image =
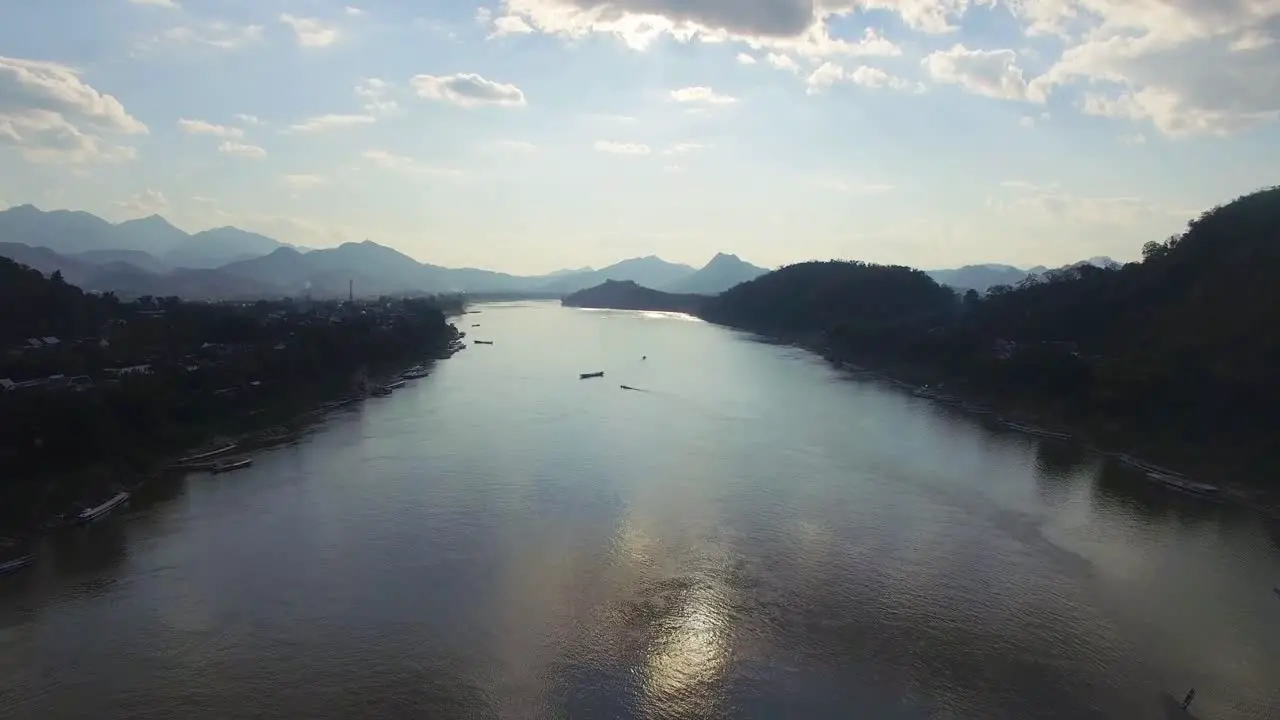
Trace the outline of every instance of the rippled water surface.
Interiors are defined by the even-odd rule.
[[[1246,512],[1168,495],[1078,449],[1010,434],[882,384],[853,380],[806,353],[675,316],[563,309],[551,304],[488,305],[459,323],[495,345],[473,347],[391,396],[333,416],[298,445],[263,453],[248,471],[176,480],[104,523],[47,540],[34,567],[0,581],[0,718],[901,718],[1044,719],[1184,717],[1169,704],[1195,686],[1195,718],[1253,720],[1280,715],[1280,539]],[[577,373],[597,370],[606,378],[581,382]]]

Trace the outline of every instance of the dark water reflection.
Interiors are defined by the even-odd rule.
[[[1166,718],[1170,699],[1195,686],[1198,717],[1231,720],[1267,719],[1280,704],[1280,604],[1269,589],[1280,581],[1280,560],[1263,523],[1245,512],[1169,495],[1077,448],[1011,434],[874,382],[853,382],[817,358],[687,320],[637,314],[581,312],[536,305],[485,307],[483,323],[498,345],[470,349],[412,387],[339,416],[297,446],[266,452],[245,472],[180,479],[112,522],[51,540],[29,572],[0,581],[0,716],[7,718],[347,718],[351,717],[514,718]],[[577,372],[604,368],[606,381],[578,381]]]

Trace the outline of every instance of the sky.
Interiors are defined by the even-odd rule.
[[[1100,255],[1133,260],[1146,240],[1162,240],[1214,205],[1277,182],[1280,151],[1280,4],[1273,0],[484,0],[0,0],[0,206],[82,209],[116,221],[158,213],[188,232],[230,224],[311,248],[368,238],[430,263],[533,274],[651,254],[699,266],[721,250],[767,267],[812,259],[844,258],[936,268],[987,262],[1051,266]]]

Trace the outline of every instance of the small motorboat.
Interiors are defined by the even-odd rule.
[[[639,389],[637,388],[626,385],[620,385],[620,389],[631,391],[635,391]]]
[[[221,447],[205,452],[190,455],[179,459],[173,464],[179,465],[204,461],[217,456],[228,453],[236,448],[236,443],[230,443]]]
[[[474,344],[479,345],[494,345],[493,341],[474,340]]]
[[[584,373],[580,374],[580,379],[603,378],[604,374],[603,370],[598,372],[588,373]]]
[[[220,464],[211,470],[215,474],[219,474],[233,471],[245,468],[251,466],[253,462],[252,458],[244,458],[236,461]]]
[[[481,327],[481,324],[477,324],[479,323],[475,324],[472,324],[471,327],[476,328]]]
[[[406,382],[402,379],[391,383],[386,384],[384,387],[388,390],[394,390],[402,388],[406,386]]]

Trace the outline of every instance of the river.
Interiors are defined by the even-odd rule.
[[[1051,719],[1187,717],[1169,705],[1194,686],[1193,716],[1208,720],[1275,719],[1280,702],[1280,539],[1248,511],[1171,495],[1077,448],[1003,431],[885,384],[852,378],[805,352],[678,316],[567,309],[543,302],[487,305],[457,321],[472,336],[495,344],[471,347],[397,393],[336,414],[296,445],[265,452],[244,472],[177,478],[102,523],[44,540],[33,567],[0,580],[0,717],[15,718],[700,718]],[[605,379],[579,380],[578,373],[598,370]]]

